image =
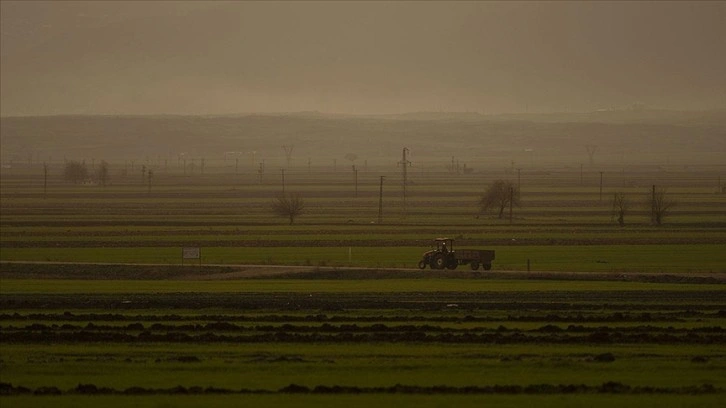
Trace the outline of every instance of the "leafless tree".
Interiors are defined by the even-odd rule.
[[[96,172],[97,172],[97,178],[100,184],[104,187],[106,186],[109,179],[109,167],[108,163],[104,160],[103,159],[100,163],[98,168]]]
[[[69,161],[65,163],[64,173],[64,177],[66,180],[76,184],[80,183],[87,179],[88,175],[88,171],[87,167],[84,163],[76,161]]]
[[[347,153],[344,157],[352,163],[354,163],[356,159],[357,161],[358,156],[356,154],[352,153]]]
[[[520,193],[518,187],[510,181],[501,180],[497,180],[490,185],[479,200],[480,209],[481,209],[482,214],[492,208],[498,211],[498,218],[504,218],[504,209],[511,205],[520,206]]]
[[[616,192],[613,196],[612,207],[612,211],[613,217],[616,217],[618,223],[621,227],[625,226],[624,217],[629,211],[632,206],[632,201],[621,192]]]
[[[294,222],[294,219],[303,213],[305,208],[304,201],[299,194],[282,194],[275,198],[271,207],[273,212],[277,215],[283,217],[287,217],[291,226]]]
[[[647,204],[651,210],[651,222],[658,226],[662,225],[665,218],[670,214],[670,210],[678,203],[667,196],[667,192],[665,188],[658,188],[653,185],[651,196],[647,202]]]

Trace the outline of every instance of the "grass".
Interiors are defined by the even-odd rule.
[[[604,272],[647,272],[651,273],[726,272],[726,252],[723,245],[718,244],[676,245],[586,245],[564,246],[533,246],[521,245],[484,247],[496,250],[495,270],[526,270],[529,259],[531,270],[553,271]],[[335,266],[398,267],[415,268],[416,264],[427,247],[345,247],[218,247],[202,248],[203,264],[263,264]],[[181,264],[181,246],[178,247],[137,248],[0,248],[0,259],[7,261],[92,262]],[[462,266],[462,270],[469,270],[467,266]]]
[[[375,243],[385,240],[391,241],[406,240],[421,240],[421,232],[381,232],[374,230],[323,231],[314,232],[309,225],[304,230],[251,229],[174,229],[164,230],[157,228],[148,232],[138,228],[111,230],[87,230],[69,231],[25,230],[14,232],[17,236],[11,236],[12,231],[6,230],[0,242],[31,243],[40,241],[73,242],[79,244],[109,241],[121,243],[129,243],[140,241],[151,243],[155,242],[174,241],[222,242],[226,241],[243,242],[253,242],[271,240],[293,243],[303,240],[328,241],[369,241]],[[481,229],[466,231],[459,229],[458,235],[468,240],[477,240],[481,242],[519,239],[547,241],[580,240],[584,242],[588,240],[611,241],[639,239],[645,242],[656,242],[665,238],[687,242],[695,240],[726,240],[726,232],[715,230],[703,230],[696,236],[690,231],[666,230],[630,230],[583,228],[573,227],[568,228],[506,229],[501,228],[488,230]]]
[[[566,348],[549,345],[506,346],[490,345],[368,344],[328,344],[306,345],[302,344],[170,345],[3,345],[4,377],[16,384],[34,387],[53,385],[65,390],[84,382],[123,389],[133,386],[168,388],[178,385],[188,387],[196,385],[237,389],[242,388],[276,390],[292,383],[313,387],[317,385],[341,385],[367,387],[413,384],[424,386],[446,385],[453,386],[508,384],[575,384],[598,385],[612,380],[633,386],[677,387],[710,383],[717,387],[726,387],[726,363],[718,346],[693,346],[687,350],[670,346],[642,345],[575,346]],[[609,351],[617,357],[615,363],[588,362],[588,357]],[[695,355],[711,357],[708,366],[691,363],[690,358]],[[181,363],[173,359],[179,356],[195,356],[201,361],[195,363]],[[296,360],[276,361],[279,356],[294,356]]]
[[[6,398],[7,402],[18,408],[35,407],[73,408],[84,405],[90,402],[97,406],[126,408],[130,403],[139,408],[180,407],[230,407],[249,406],[263,408],[302,407],[331,407],[368,408],[372,406],[385,407],[413,406],[422,408],[463,407],[473,407],[492,406],[504,408],[518,408],[524,406],[533,406],[545,408],[576,407],[610,408],[617,407],[658,408],[665,407],[720,407],[722,402],[722,395],[675,396],[661,395],[549,395],[516,396],[486,395],[469,396],[451,395],[442,396],[432,395],[387,395],[339,395],[331,396],[309,395],[244,395],[222,396],[163,396],[141,397],[87,396],[51,397],[18,397]]]

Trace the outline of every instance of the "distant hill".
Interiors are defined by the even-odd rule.
[[[36,160],[55,159],[142,160],[146,157],[176,159],[182,153],[187,157],[220,160],[236,153],[241,157],[264,159],[272,165],[283,165],[285,156],[282,146],[293,146],[293,166],[336,162],[340,165],[352,164],[344,158],[347,153],[358,155],[358,165],[365,160],[372,164],[394,164],[400,159],[401,149],[408,146],[412,159],[433,165],[449,163],[452,157],[475,166],[500,165],[516,162],[522,165],[562,163],[570,165],[589,161],[585,146],[597,146],[596,163],[704,163],[723,164],[726,156],[726,111],[680,112],[649,110],[622,110],[581,113],[490,115],[464,112],[460,113],[423,112],[398,115],[375,115],[369,116],[331,115],[315,112],[210,116],[75,116],[7,117],[0,119],[0,145],[3,163],[10,161],[22,162],[32,155]]]
[[[726,111],[721,110],[701,111],[679,111],[636,108],[622,109],[605,109],[591,112],[555,113],[523,113],[487,115],[475,112],[416,112],[401,114],[379,115],[370,116],[383,119],[414,120],[482,121],[522,121],[544,123],[599,123],[622,124],[632,123],[649,124],[687,124],[726,123]]]

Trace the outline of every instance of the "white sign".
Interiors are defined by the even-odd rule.
[[[196,247],[184,247],[186,248],[182,248],[182,251],[183,259],[200,259],[201,257],[201,253],[200,248]]]

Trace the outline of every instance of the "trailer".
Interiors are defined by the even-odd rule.
[[[454,249],[454,240],[449,238],[436,238],[433,243],[433,248],[423,254],[422,258],[417,265],[421,269],[425,269],[427,265],[432,269],[455,269],[460,265],[469,265],[472,270],[478,270],[481,265],[484,270],[490,270],[492,266],[492,262],[495,258],[495,250],[465,249]]]

